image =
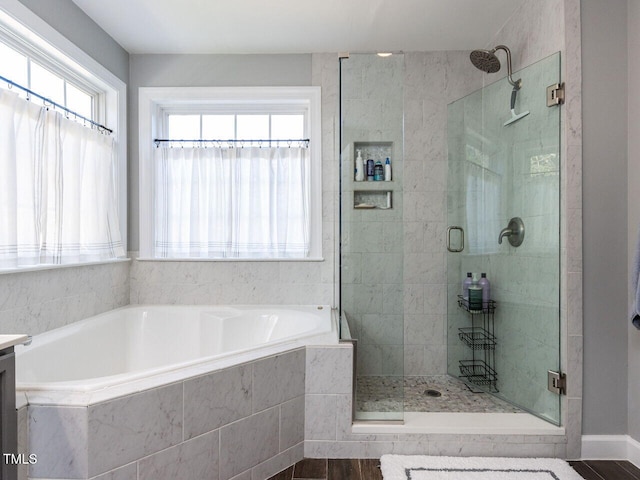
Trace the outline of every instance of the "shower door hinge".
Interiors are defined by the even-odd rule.
[[[554,84],[547,87],[547,106],[550,107],[562,104],[564,104],[565,98],[565,86],[564,82],[562,83]]]
[[[559,372],[548,370],[548,390],[559,395],[566,395],[566,374]]]

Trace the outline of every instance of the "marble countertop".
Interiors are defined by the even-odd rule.
[[[0,350],[1,350],[23,343],[28,339],[28,335],[24,334],[16,334],[12,335],[0,335]]]

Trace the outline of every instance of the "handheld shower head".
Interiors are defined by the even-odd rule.
[[[499,45],[491,50],[475,50],[471,52],[470,59],[475,67],[487,73],[494,73],[500,70],[501,66],[500,62],[495,53],[498,50],[504,50],[507,56],[508,80],[511,85],[517,90],[521,87],[521,79],[514,81],[512,77],[511,52],[505,45]]]

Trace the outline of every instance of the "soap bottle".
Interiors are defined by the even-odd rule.
[[[355,181],[363,181],[364,179],[364,163],[363,159],[361,155],[361,151],[359,148],[357,151],[357,155],[355,169]]]
[[[386,156],[386,159],[384,167],[384,181],[391,181],[392,179],[392,174],[391,169],[390,158]]]
[[[479,284],[477,274],[473,274],[472,283],[469,287],[469,301],[468,303],[470,311],[482,311],[482,288]]]
[[[465,279],[463,280],[462,285],[462,295],[463,299],[468,301],[469,297],[469,287],[472,283],[472,273],[467,271],[467,275]]]
[[[384,177],[384,168],[380,160],[379,160],[375,162],[374,173],[374,181],[383,181]]]
[[[367,181],[374,181],[374,163],[373,159],[368,159],[366,163],[366,171]]]
[[[486,273],[481,273],[481,278],[478,283],[482,290],[482,302],[483,308],[488,308],[489,304],[490,296],[490,282],[486,277]]]

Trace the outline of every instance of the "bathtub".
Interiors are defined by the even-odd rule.
[[[338,335],[335,315],[329,306],[173,306],[146,305],[125,307],[102,314],[35,336],[30,345],[16,347],[16,388],[18,406],[26,404],[82,406],[97,403],[282,352],[305,345],[338,344]]]
[[[104,474],[161,480],[193,477],[181,471],[219,472],[219,478],[226,480],[242,474],[265,479],[303,458],[307,345],[338,347],[337,314],[328,306],[127,306],[35,336],[29,346],[16,348],[16,391],[24,420],[18,434],[26,453],[37,455],[37,462],[29,466],[29,479],[59,478],[85,480]],[[242,444],[242,456],[236,453]]]

